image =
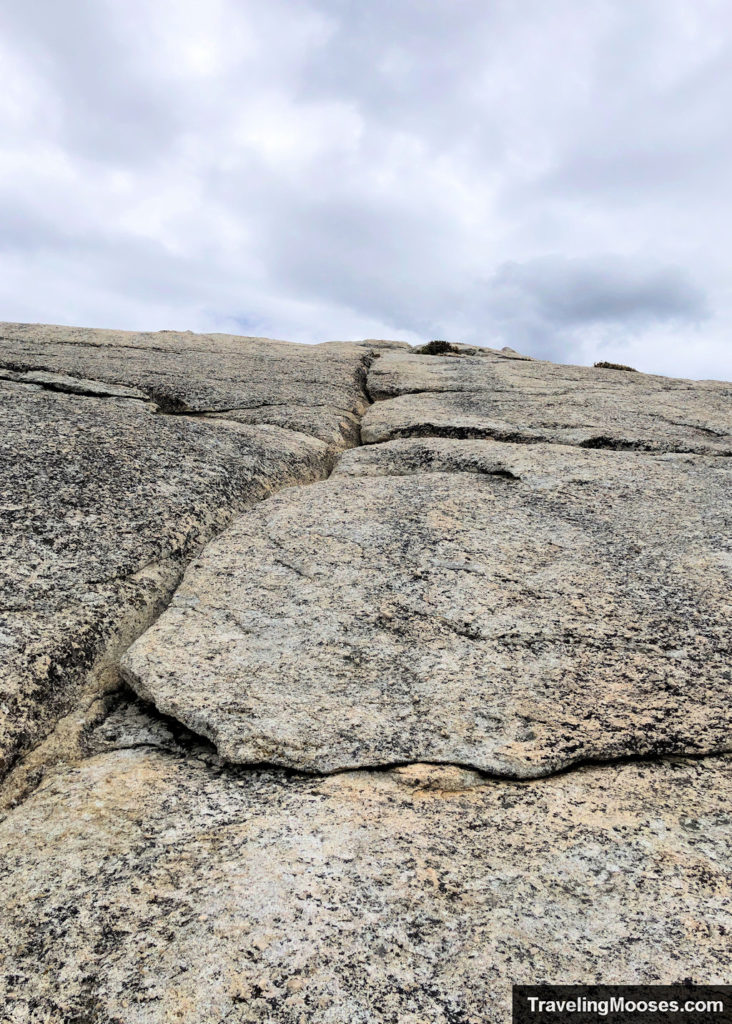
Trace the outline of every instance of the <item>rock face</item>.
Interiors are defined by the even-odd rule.
[[[732,927],[729,875],[729,801],[732,767],[728,759],[588,769],[529,783],[490,782],[460,769],[416,765],[384,773],[359,772],[312,780],[270,771],[237,772],[191,755],[138,748],[98,755],[45,784],[0,827],[0,881],[4,895],[0,934],[5,973],[4,1003],[8,1022],[95,1021],[136,1024],[220,1022],[290,1024],[448,1024],[510,1021],[510,983],[593,982],[729,981],[729,934]]]
[[[465,348],[449,356],[418,355],[399,342],[332,343],[311,347],[218,335],[142,334],[4,324],[0,329],[0,738],[4,768],[15,765],[0,794],[0,1017],[19,1024],[509,1024],[511,983],[732,982],[728,944],[732,926],[732,821],[730,386],[543,363],[512,352]]]
[[[161,415],[148,394],[185,395],[189,406],[240,396],[278,386],[277,379],[287,377],[288,345],[276,344],[269,364],[266,346],[260,343],[230,360],[238,366],[252,359],[254,385],[229,386],[225,366],[231,346],[222,342],[220,384],[210,386],[198,377],[202,362],[213,373],[217,339],[203,339],[200,362],[195,359],[195,335],[184,339],[186,346],[177,350],[166,334],[162,350],[143,335],[139,365],[135,348],[112,333],[47,328],[35,335],[30,328],[15,332],[25,340],[21,365],[39,359],[54,370],[0,369],[0,426],[2,471],[0,478],[0,648],[4,668],[0,682],[0,775],[62,715],[72,710],[80,698],[80,689],[98,688],[99,677],[166,604],[188,560],[239,510],[286,484],[310,482],[329,473],[337,443],[342,448],[363,404],[364,349],[342,344],[315,356],[311,378],[330,377],[324,388],[352,405],[342,410],[315,404],[319,386],[304,379],[302,347],[295,346],[286,398],[296,396],[308,411],[310,433],[236,421],[220,410],[215,418]],[[95,373],[100,379],[73,376],[64,371]]]
[[[673,451],[732,455],[731,385],[713,381],[685,381],[615,370],[567,366],[517,359],[512,354],[486,353],[478,357],[464,356],[425,357],[409,353],[385,352],[369,375],[369,390],[376,403],[365,413],[361,435],[367,444],[401,437],[430,435],[463,438],[491,438],[511,442],[551,441],[591,448],[614,448],[666,452]]]
[[[0,424],[2,473],[0,477],[0,647],[4,667],[0,684],[0,768],[6,768],[62,714],[72,709],[91,669],[100,668],[109,647],[125,647],[159,613],[175,587],[187,561],[237,511],[283,484],[317,479],[328,471],[328,455],[325,443],[288,431],[155,415],[145,403],[72,396],[0,383]]]
[[[169,413],[226,414],[228,418],[251,424],[271,424],[310,434],[338,447],[358,443],[358,421],[367,404],[363,389],[369,347],[335,342],[312,346],[219,334],[205,335],[167,331],[149,333],[97,330],[27,324],[0,324],[0,366],[15,373],[28,371],[32,380],[41,371],[133,388]]]
[[[544,774],[580,760],[654,752],[705,752],[729,748],[732,563],[725,540],[732,532],[732,467],[723,459],[577,450],[559,445],[511,446],[494,442],[409,440],[349,451],[328,482],[283,491],[238,518],[190,568],[170,607],[122,660],[128,679],[140,694],[216,744],[223,757],[236,762],[266,762],[317,771],[414,761],[451,762],[521,778]]]

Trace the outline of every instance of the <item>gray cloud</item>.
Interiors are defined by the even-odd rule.
[[[502,330],[539,354],[556,357],[579,330],[598,327],[637,335],[649,326],[671,322],[697,324],[709,316],[704,295],[678,267],[656,267],[637,260],[607,254],[584,259],[570,259],[560,256],[547,256],[524,263],[509,262],[500,266],[485,287],[486,314],[494,318]]]
[[[547,257],[526,264],[506,263],[499,268],[491,283],[498,297],[497,308],[506,311],[506,299],[513,293],[536,308],[546,320],[558,324],[576,325],[590,322],[628,322],[640,325],[649,320],[685,319],[696,320],[706,316],[703,294],[690,283],[677,267],[652,268],[634,261],[611,256],[604,256],[585,260]]]
[[[732,142],[729,137],[732,14],[720,0],[643,0],[622,6],[600,0],[485,4],[482,0],[397,1],[290,0],[124,1],[7,0],[0,12],[0,55],[5,70],[0,120],[4,143],[0,158],[0,318],[157,329],[239,330],[309,341],[338,336],[450,337],[475,343],[516,345],[536,355],[583,362],[612,357],[657,372],[732,378],[732,298],[727,253],[732,214],[727,197]]]

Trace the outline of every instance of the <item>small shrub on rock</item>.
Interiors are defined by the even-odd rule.
[[[633,367],[623,364],[605,361],[601,361],[593,364],[595,368],[613,369],[626,371],[637,372]]]
[[[426,355],[459,354],[459,349],[444,340],[436,339],[416,349],[417,353]]]

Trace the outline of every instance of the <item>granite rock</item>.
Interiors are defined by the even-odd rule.
[[[512,777],[540,776],[581,761],[670,752],[705,753],[732,748],[729,714],[732,569],[730,530],[732,467],[728,460],[712,457],[585,450],[552,444],[508,445],[490,441],[408,439],[345,453],[329,481],[282,491],[243,514],[193,562],[167,610],[122,658],[124,675],[140,695],[212,742],[231,762],[274,764],[321,772],[415,761],[450,762]]]
[[[368,404],[364,393],[365,371],[370,359],[370,346],[335,342],[311,346],[233,335],[166,331],[141,333],[30,324],[0,323],[0,368],[17,372],[39,371],[131,388],[145,395],[166,412],[226,415],[248,424],[270,424],[308,433],[337,447],[358,443],[359,417]]]
[[[228,769],[204,754],[157,749],[152,745],[103,753],[50,778],[0,825],[0,995],[7,1024],[224,1024],[509,1024],[512,982],[617,983],[730,982],[729,937],[732,927],[732,901],[729,826],[732,767],[728,759],[632,764],[583,770],[528,783],[487,781],[461,768],[416,765],[385,772],[361,772],[311,779],[274,771]]]
[[[422,356],[413,353],[384,352],[369,371],[368,388],[375,403],[365,414],[361,428],[364,444],[411,436],[441,436],[463,438],[492,438],[503,441],[528,443],[546,441],[595,448],[671,451],[732,455],[732,385],[714,381],[688,381],[610,369],[577,367],[519,358],[515,353],[484,351],[478,356]]]
[[[405,343],[378,340],[305,346],[223,335],[112,332],[0,324],[0,770],[10,768],[0,793],[0,1018],[17,1024],[509,1024],[512,983],[729,983],[732,922],[730,663],[732,573],[730,476],[730,385],[543,363],[513,352],[459,346],[450,356],[419,356]]]
[[[226,421],[159,415],[151,403],[130,398],[59,393],[45,380],[36,384],[0,381],[0,630],[0,776],[21,752],[42,737],[60,716],[75,709],[88,684],[95,691],[108,667],[116,678],[116,658],[165,606],[190,558],[241,509],[284,485],[327,476],[332,460],[329,445],[312,437],[271,426],[252,427]]]
[[[10,381],[15,383],[41,386],[48,390],[91,397],[106,397],[136,399],[149,402],[148,396],[138,389],[70,376],[66,374],[41,371],[17,371],[6,369],[0,369],[0,380]]]

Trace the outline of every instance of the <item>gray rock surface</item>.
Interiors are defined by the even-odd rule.
[[[732,466],[723,458],[581,450],[561,445],[509,446],[498,442],[412,439],[347,452],[329,481],[283,491],[241,515],[190,567],[170,606],[122,659],[123,670],[137,693],[215,743],[222,756],[234,762],[267,762],[316,772],[415,761],[451,762],[516,777],[540,776],[579,761],[660,752],[711,752],[732,748],[729,711],[732,572]]]
[[[397,437],[434,436],[489,438],[512,442],[550,441],[587,447],[689,452],[732,455],[732,385],[714,381],[685,381],[625,371],[569,366],[518,358],[516,354],[484,351],[480,356],[428,356],[399,352],[384,352],[369,371],[368,388],[376,403],[367,411],[362,424],[362,438],[365,443],[383,442]]]
[[[511,983],[564,982],[728,982],[732,900],[729,825],[730,761],[725,759],[616,766],[583,770],[529,783],[490,782],[464,770],[416,765],[388,772],[359,772],[309,780],[271,771],[237,771],[190,752],[136,748],[101,754],[51,778],[0,825],[0,964],[0,995],[7,1024],[56,1024],[74,1021],[137,1024],[509,1024]]]
[[[0,368],[12,371],[42,371],[132,388],[151,399],[166,411],[222,414],[237,410],[233,417],[241,422],[271,424],[310,434],[336,446],[358,443],[358,420],[367,405],[363,389],[370,346],[336,342],[312,346],[222,334],[199,335],[188,332],[139,333],[29,324],[0,323]]]
[[[155,415],[152,404],[130,399],[85,397],[47,390],[48,380],[42,385],[0,382],[0,776],[21,752],[40,738],[61,715],[74,709],[94,669],[96,688],[100,675],[165,606],[188,560],[241,509],[284,485],[326,476],[332,462],[329,447],[315,438],[269,426],[252,427],[224,421]]]
[[[148,396],[138,389],[132,388],[74,377],[64,374],[41,371],[17,371],[6,369],[0,369],[0,380],[10,381],[16,383],[38,385],[48,390],[91,397],[107,397],[136,399],[149,402]]]
[[[0,772],[11,767],[0,791],[0,1019],[11,1024],[509,1024],[512,982],[730,982],[732,766],[730,725],[732,609],[730,386],[544,363],[515,353],[462,346],[450,357],[417,356],[405,343],[378,340],[305,346],[222,335],[111,332],[0,324]]]

